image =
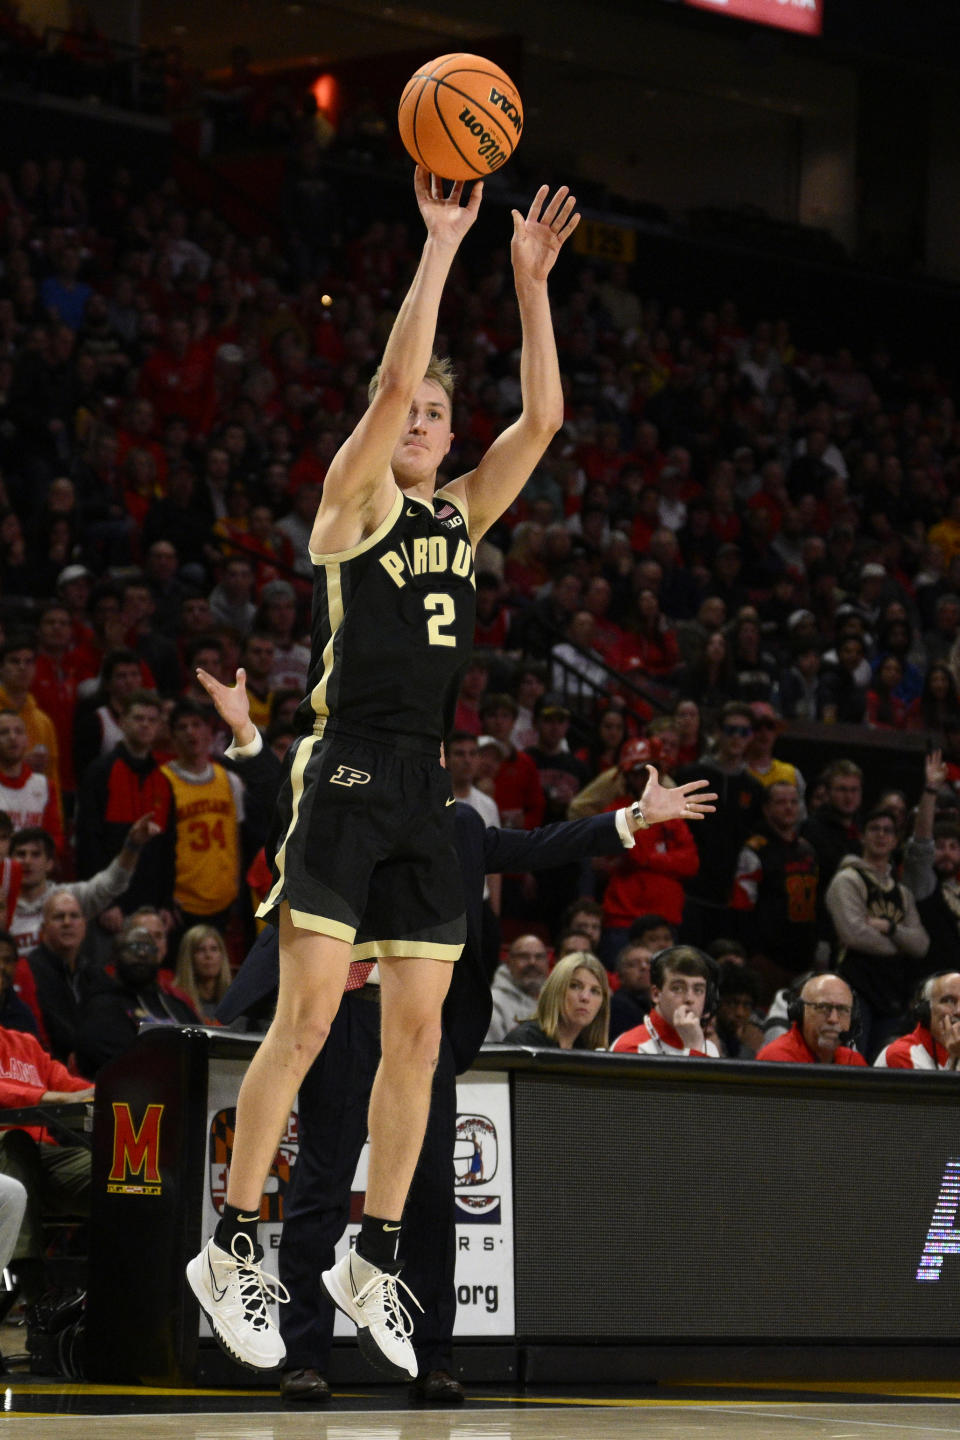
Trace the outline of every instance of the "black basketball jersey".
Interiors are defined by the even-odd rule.
[[[474,558],[461,502],[440,491],[431,503],[405,495],[399,490],[389,514],[375,532],[354,548],[331,555],[311,554],[314,573],[311,661],[307,695],[297,715],[301,731],[324,729],[332,718],[344,729],[418,738],[439,744],[442,737],[444,700],[453,679],[472,647],[475,617]]]

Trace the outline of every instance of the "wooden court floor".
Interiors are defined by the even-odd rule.
[[[242,1440],[585,1440],[787,1440],[931,1440],[960,1435],[960,1386],[914,1387],[873,1387],[869,1396],[834,1384],[827,1396],[820,1389],[709,1390],[645,1387],[633,1391],[587,1390],[518,1394],[482,1387],[455,1411],[410,1407],[404,1390],[382,1387],[337,1393],[328,1408],[283,1407],[273,1391],[174,1391],[73,1384],[10,1375],[0,1378],[4,1412],[0,1435],[15,1440]]]

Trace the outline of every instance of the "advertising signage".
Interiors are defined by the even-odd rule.
[[[811,35],[822,34],[824,0],[683,0],[687,5],[775,27]]]

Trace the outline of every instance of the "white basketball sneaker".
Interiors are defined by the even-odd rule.
[[[422,1313],[422,1309],[412,1292],[396,1275],[369,1262],[352,1250],[321,1276],[325,1288],[333,1301],[357,1326],[359,1347],[368,1361],[395,1377],[416,1378],[418,1373],[417,1361],[410,1338],[414,1329],[411,1316],[399,1297],[398,1287],[402,1288]]]
[[[261,1268],[262,1250],[241,1233],[232,1240],[232,1253],[224,1250],[211,1239],[200,1253],[186,1267],[187,1279],[222,1348],[241,1364],[256,1370],[271,1370],[281,1365],[286,1355],[285,1346],[268,1308],[268,1300],[284,1303],[289,1300],[289,1293],[277,1278],[267,1274]]]

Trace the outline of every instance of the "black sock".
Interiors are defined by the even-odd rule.
[[[234,1238],[239,1235],[246,1236],[253,1248],[252,1253],[255,1259],[259,1250],[258,1239],[259,1206],[255,1212],[246,1212],[225,1202],[222,1215],[214,1233],[214,1241],[221,1249],[233,1254],[232,1246]],[[247,1247],[240,1245],[239,1250],[241,1255],[245,1256]]]
[[[392,1269],[396,1267],[401,1228],[400,1222],[387,1221],[364,1213],[356,1245],[357,1253],[364,1259],[382,1269]]]

